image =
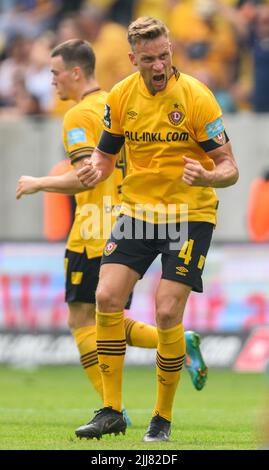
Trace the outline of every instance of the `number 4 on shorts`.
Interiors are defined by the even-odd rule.
[[[193,248],[194,242],[193,238],[189,240],[184,242],[183,246],[178,255],[178,258],[182,258],[184,260],[184,264],[187,265],[189,264],[192,258],[191,257],[191,253]]]

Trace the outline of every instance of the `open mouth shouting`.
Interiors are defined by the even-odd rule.
[[[166,85],[166,78],[165,74],[154,74],[152,78],[152,82],[155,89],[163,89]]]

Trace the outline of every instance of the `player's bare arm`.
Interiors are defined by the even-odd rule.
[[[28,176],[21,176],[18,182],[16,190],[16,199],[20,199],[24,195],[28,195],[36,193],[41,191],[46,192],[54,192],[69,195],[73,195],[90,189],[94,187],[94,185],[85,187],[78,178],[76,173],[76,169],[81,168],[83,164],[83,161],[80,161],[74,164],[74,169],[61,175],[38,177]]]
[[[111,174],[113,172],[117,156],[103,152],[96,148],[93,152],[91,159],[85,159],[83,167],[77,171],[77,176],[82,184],[86,187],[97,184],[102,181],[108,178]]]
[[[207,170],[196,160],[183,156],[184,163],[185,163],[182,180],[190,186],[198,186],[220,188],[231,186],[237,182],[239,175],[238,168],[234,159],[230,143],[228,142],[222,146],[206,153],[214,160],[215,167],[212,171]]]

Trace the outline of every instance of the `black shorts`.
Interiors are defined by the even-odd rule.
[[[113,263],[126,265],[136,271],[142,278],[147,269],[158,255],[161,254],[162,270],[162,278],[183,283],[191,286],[193,291],[200,292],[204,291],[201,276],[203,271],[205,259],[211,242],[214,224],[206,222],[193,222],[178,224],[151,224],[123,215],[119,217],[113,229],[111,236],[106,245],[102,259],[101,264]],[[133,232],[130,235],[130,226]]]
[[[85,250],[82,254],[80,253],[74,252],[67,249],[65,253],[65,300],[67,303],[78,302],[95,304],[96,300],[95,293],[98,286],[101,257],[98,257],[89,259]],[[132,300],[132,296],[131,294],[125,308],[129,310]]]

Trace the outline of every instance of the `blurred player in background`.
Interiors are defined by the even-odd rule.
[[[121,412],[122,376],[126,345],[124,327],[124,306],[137,281],[141,278],[158,254],[162,253],[162,276],[156,292],[156,318],[158,337],[156,364],[157,386],[157,399],[149,427],[143,438],[145,442],[169,440],[171,426],[173,402],[185,356],[185,342],[183,324],[183,313],[191,290],[202,292],[203,288],[201,276],[216,220],[217,200],[214,188],[234,185],[238,178],[238,171],[222,119],[222,112],[213,95],[205,85],[190,76],[180,73],[172,65],[172,55],[168,29],[164,23],[151,17],[142,17],[132,23],[128,30],[128,38],[131,48],[129,55],[132,64],[138,67],[138,71],[114,86],[108,96],[104,117],[104,128],[99,142],[90,159],[77,174],[84,185],[97,184],[105,180],[113,171],[116,156],[125,142],[129,170],[123,182],[121,213],[104,250],[96,296],[97,300],[97,344],[98,358],[103,378],[104,406],[87,425],[82,426],[76,430],[77,437],[100,438],[103,434],[125,432],[126,425]]]
[[[17,200],[23,195],[36,193],[42,191],[75,195],[77,205],[74,222],[69,236],[65,255],[66,283],[66,293],[65,298],[69,309],[68,323],[79,350],[81,363],[89,379],[101,398],[103,398],[102,378],[98,364],[96,344],[95,303],[95,293],[98,281],[101,258],[106,240],[110,233],[111,223],[115,221],[120,202],[121,183],[126,171],[125,152],[120,153],[116,163],[116,168],[110,177],[95,188],[93,184],[90,189],[82,184],[77,177],[75,169],[81,167],[85,158],[90,157],[102,132],[104,106],[108,94],[100,89],[94,75],[95,65],[95,55],[89,42],[81,40],[70,40],[57,46],[51,53],[51,66],[54,84],[61,100],[74,100],[77,104],[65,114],[63,126],[63,142],[70,161],[74,168],[62,175],[40,177],[22,176],[18,183],[16,193]],[[199,335],[190,331],[186,333],[189,356],[186,366],[196,389],[201,390],[205,384],[207,377],[207,370],[199,349]],[[157,331],[155,327],[125,317],[124,325],[127,344],[139,347],[157,348]],[[130,307],[130,298],[125,307]],[[108,224],[108,233],[105,232]]]

